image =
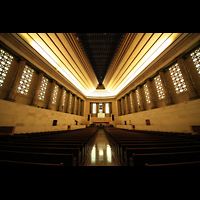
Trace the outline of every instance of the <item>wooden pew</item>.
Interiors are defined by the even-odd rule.
[[[145,166],[162,167],[163,166],[164,167],[168,167],[172,166],[170,167],[179,166],[177,167],[184,166],[200,166],[200,161],[193,161],[191,162],[187,162],[173,163],[158,164],[150,164],[150,165],[147,163],[145,163]]]
[[[0,150],[17,151],[23,152],[46,153],[56,153],[67,154],[71,154],[73,153],[75,158],[76,158],[78,166],[80,166],[82,162],[81,157],[81,153],[79,148],[67,148],[51,147],[39,147],[23,146],[4,145],[0,145]]]
[[[200,151],[190,151],[188,152],[180,152],[160,153],[142,154],[133,154],[131,159],[130,161],[130,165],[135,166],[143,166],[146,164],[144,163],[153,164],[162,164],[173,163],[192,162],[199,161],[200,153]]]
[[[121,144],[120,150],[119,153],[119,157],[122,162],[124,161],[124,157],[128,157],[130,156],[125,154],[127,154],[127,149],[129,149],[129,151],[136,151],[132,153],[148,152],[150,153],[151,151],[156,152],[163,149],[174,149],[171,147],[178,148],[187,148],[187,146],[191,146],[200,145],[200,143],[198,142],[193,141],[189,142],[181,142],[182,141],[178,142],[162,143],[151,143],[133,144]]]
[[[122,160],[122,163],[124,163],[124,165],[128,165],[129,161],[132,156],[133,153],[136,154],[159,153],[170,153],[179,152],[196,151],[200,150],[200,145],[196,145],[192,146],[183,146],[167,147],[159,147],[143,148],[126,148],[126,150],[124,154],[124,160]]]
[[[57,164],[43,163],[27,162],[18,161],[8,160],[0,160],[0,166],[35,166],[33,167],[38,166],[43,166],[47,167],[45,166],[56,167],[60,167],[65,165],[63,163]]]
[[[6,137],[8,138],[3,140],[5,141],[0,140],[0,150],[11,151],[21,152],[50,153],[60,153],[69,154],[73,153],[74,157],[78,159],[77,160],[78,165],[80,165],[84,162],[86,157],[95,138],[95,133],[97,132],[98,128],[90,128],[86,130],[81,129],[81,130],[66,131],[48,132],[44,133],[40,133],[22,134],[14,135],[14,137]]]
[[[117,146],[117,152],[116,152],[119,158],[124,156],[123,155],[123,154],[126,148],[140,148],[162,146],[178,146],[191,145],[200,144],[200,143],[196,141],[180,140],[182,141],[172,140],[148,140],[144,141],[144,140],[135,141],[131,140],[127,141],[123,141],[119,140]]]
[[[1,160],[5,160],[18,161],[27,162],[42,163],[55,164],[59,164],[63,163],[66,166],[76,166],[77,164],[76,158],[74,158],[74,154],[67,154],[51,153],[47,153],[29,152],[12,151],[4,150],[0,150],[0,156]]]
[[[6,142],[0,142],[0,149],[2,149],[2,147],[6,148],[10,148],[7,146],[10,146],[15,149],[19,149],[15,146],[22,146],[19,148],[23,149],[30,149],[31,147],[34,148],[33,151],[37,151],[38,152],[40,150],[39,147],[45,147],[46,147],[47,151],[50,151],[50,148],[52,148],[52,150],[56,148],[60,149],[62,151],[64,150],[61,148],[79,148],[80,150],[80,151],[77,158],[79,165],[80,165],[84,162],[86,154],[84,144],[80,143],[79,144],[73,143],[59,143],[45,142],[39,143],[41,142],[36,143],[38,142],[29,143],[25,142],[10,142],[4,143]],[[77,156],[75,152],[74,151],[75,157]],[[42,150],[43,153],[44,149],[44,148]],[[35,148],[36,146],[37,148]],[[28,151],[30,150],[26,150]]]

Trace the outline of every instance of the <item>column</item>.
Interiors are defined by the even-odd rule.
[[[67,108],[66,112],[69,113],[71,113],[71,101],[72,95],[70,90],[68,94]]]
[[[77,97],[78,96],[74,95],[74,103],[72,113],[75,114],[76,114],[77,106]]]
[[[131,93],[127,94],[127,100],[128,104],[129,114],[133,112],[132,111],[130,99],[130,94]]]
[[[146,80],[147,87],[149,92],[150,101],[151,109],[156,108],[155,102],[153,96],[153,94],[151,86],[151,82],[149,78]]]
[[[74,107],[75,103],[74,105],[75,101],[75,94],[72,94],[71,103],[71,113],[72,115],[74,111]]]
[[[126,94],[124,99],[125,109],[126,110],[125,113],[127,114],[131,113],[128,111],[130,110],[128,102],[128,94]]]
[[[77,115],[80,115],[81,111],[81,100],[79,96],[78,99],[78,108]]]
[[[94,103],[90,102],[90,114],[94,113],[93,112],[93,104]]]
[[[179,66],[185,81],[187,88],[187,89],[189,96],[189,100],[193,100],[198,98],[198,96],[193,85],[192,81],[190,77],[190,75],[188,71],[186,66],[185,61],[182,55],[178,57],[177,60]]]
[[[98,117],[99,109],[99,103],[96,103],[96,114]]]
[[[84,116],[84,100],[81,100],[81,116]]]
[[[111,117],[112,111],[112,102],[109,102],[109,113]]]
[[[76,96],[76,110],[75,114],[78,115],[79,103],[79,98],[80,97]]]
[[[15,77],[11,87],[6,98],[4,99],[11,101],[15,101],[15,99],[18,87],[20,80],[20,79],[22,75],[23,70],[26,64],[26,61],[25,60],[21,58],[20,60],[18,69]]]
[[[78,115],[79,102],[79,98],[80,97],[76,96],[76,110],[75,114]]]
[[[127,113],[127,100],[126,95],[122,98],[124,98],[124,115],[128,114]]]
[[[171,96],[168,89],[166,79],[165,81],[164,69],[161,69],[159,72],[160,77],[162,84],[165,95],[165,97],[166,107],[168,105],[172,105],[173,104]]]
[[[121,99],[117,100],[118,108],[118,116],[121,116],[121,100],[119,100]]]
[[[139,86],[137,86],[137,88],[139,96],[140,106],[139,104],[140,108],[140,111],[144,111],[144,110],[143,100],[141,92],[141,87]]]
[[[52,104],[53,96],[55,88],[56,82],[57,81],[53,80],[51,86],[51,91],[49,100],[48,104],[47,109],[51,109],[50,110],[52,109]]]
[[[103,113],[105,113],[105,103],[102,103],[103,109]]]
[[[39,74],[36,88],[35,93],[33,97],[31,105],[33,106],[37,106],[38,97],[41,85],[43,76],[43,72],[41,71],[40,70]]]
[[[124,115],[125,114],[124,107],[124,98],[122,96],[121,101],[121,114]]]
[[[58,111],[64,112],[63,111],[63,100],[65,88],[66,87],[62,86],[61,91],[61,98],[60,99]]]

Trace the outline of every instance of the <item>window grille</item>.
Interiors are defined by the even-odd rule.
[[[169,68],[169,70],[174,86],[174,88],[177,94],[181,93],[182,92],[187,91],[187,88],[183,77],[180,69],[178,65],[178,63],[175,64]]]
[[[165,98],[164,90],[163,87],[160,77],[160,75],[159,75],[154,78],[154,79],[157,92],[157,94],[160,101],[162,99]]]
[[[69,102],[69,110],[71,110],[72,100],[73,97],[71,93],[70,95]]]
[[[42,79],[42,83],[41,84],[39,93],[38,97],[40,100],[44,100],[45,96],[46,88],[47,90],[48,79],[44,77]]]
[[[34,70],[26,65],[24,68],[20,81],[17,92],[22,94],[27,95],[28,93],[28,92],[32,78],[34,71]]]
[[[150,98],[148,89],[147,84],[144,84],[144,90],[146,98],[147,104],[151,103],[150,102]]]
[[[192,53],[190,55],[196,68],[197,72],[199,75],[200,77],[200,48],[197,49]]]
[[[137,89],[136,91],[136,96],[138,105],[140,105],[139,94]]]
[[[58,89],[58,85],[55,85],[55,87],[53,97],[52,103],[55,104],[56,104],[57,97]]]
[[[1,50],[0,53],[0,87],[3,86],[4,81],[9,69],[13,59],[13,56],[9,55],[8,53],[3,50]]]
[[[131,93],[129,96],[130,100],[131,109],[133,109],[133,101]]]
[[[66,105],[65,104],[66,92],[66,90],[64,90],[63,99],[62,106]]]

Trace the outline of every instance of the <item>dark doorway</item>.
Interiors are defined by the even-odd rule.
[[[112,113],[112,121],[114,121],[114,115]]]
[[[53,126],[57,126],[57,120],[53,120]]]
[[[146,119],[146,125],[150,125],[150,120],[148,119]]]

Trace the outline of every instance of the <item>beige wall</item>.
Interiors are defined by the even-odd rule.
[[[169,106],[143,111],[126,115],[120,116],[118,117],[119,121],[118,125],[119,124],[124,125],[124,121],[126,121],[128,126],[130,124],[129,120],[131,120],[131,125],[135,125],[135,129],[142,130],[164,131],[181,132],[190,133],[192,132],[191,127],[191,126],[196,125],[200,125],[200,99],[195,100],[183,102],[178,104],[176,104]],[[146,125],[146,119],[150,119],[150,125]]]
[[[20,133],[37,132],[44,131],[63,130],[67,130],[69,125],[71,125],[69,126],[75,125],[75,120],[76,120],[81,123],[85,123],[85,117],[66,113],[44,109],[18,103],[16,103],[0,99],[0,126],[14,126],[15,128],[14,134],[15,133]],[[53,120],[57,120],[57,126],[52,126],[53,122]]]
[[[86,99],[85,104],[85,116],[88,117],[86,116],[90,115],[90,102],[103,103],[104,101],[104,103],[108,102],[112,102],[112,113],[110,113],[114,115],[114,121],[112,121],[112,117],[111,116],[107,116],[104,118],[93,117],[93,115],[90,119],[90,122],[87,122],[87,124],[90,124],[94,122],[109,122],[110,124],[114,124],[114,125],[116,124],[116,120],[118,113],[117,108],[117,104],[116,99],[112,99],[114,98],[110,99]]]

